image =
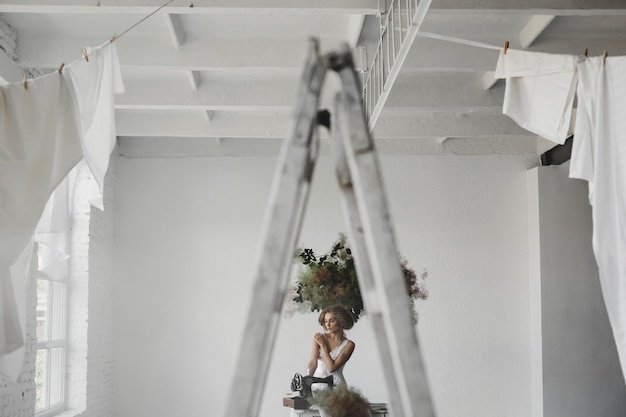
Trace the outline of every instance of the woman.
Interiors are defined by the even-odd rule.
[[[324,333],[314,333],[311,358],[307,367],[307,375],[311,375],[322,378],[332,375],[335,386],[341,384],[347,384],[343,373],[343,369],[345,364],[350,358],[355,348],[355,343],[347,339],[344,331],[353,327],[354,322],[352,317],[346,309],[340,306],[335,305],[326,308],[320,313],[318,321],[325,331]],[[313,384],[312,389],[321,389],[326,388],[326,384]]]

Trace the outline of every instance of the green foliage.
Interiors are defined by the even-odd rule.
[[[352,315],[355,323],[365,311],[359,285],[353,256],[345,235],[340,234],[339,238],[333,245],[330,251],[319,257],[315,255],[313,249],[307,248],[298,251],[296,261],[302,264],[300,269],[292,296],[292,302],[305,308],[300,310],[320,311],[331,305],[340,305],[346,308]],[[425,272],[418,276],[413,269],[409,268],[407,262],[404,258],[398,257],[406,284],[407,294],[410,299],[414,319],[418,320],[414,305],[416,299],[426,299],[428,294],[422,282],[427,276]]]
[[[318,390],[314,392],[314,403],[324,410],[327,414],[333,417],[370,417],[370,406],[369,402],[359,391],[344,384],[331,389]]]

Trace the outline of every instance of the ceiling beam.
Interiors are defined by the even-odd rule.
[[[278,76],[276,80],[259,82],[245,80],[230,82],[208,83],[198,86],[195,91],[185,88],[184,83],[172,82],[139,81],[135,80],[125,82],[126,93],[116,97],[116,108],[123,109],[177,110],[254,111],[265,111],[290,112],[294,104],[298,85],[294,82],[281,81]],[[156,83],[159,87],[155,88]]]
[[[202,86],[198,77],[194,83],[195,87],[191,89],[182,75],[179,80],[129,78],[125,78],[125,94],[116,97],[116,105],[118,109],[205,110],[215,110],[272,111],[289,112],[293,107],[297,93],[298,81],[297,76],[289,77],[279,75],[272,77],[243,77],[233,78],[227,81],[219,81],[210,76]],[[504,86],[485,92],[476,81],[478,76],[474,74],[454,73],[433,74],[429,73],[409,73],[400,75],[387,101],[386,109],[390,111],[402,111],[410,108],[414,111],[424,111],[448,109],[450,111],[482,111],[501,107],[504,93]],[[321,107],[332,108],[332,90],[324,88],[319,102]]]
[[[292,120],[291,114],[248,112],[213,112],[214,117],[208,122],[203,112],[176,111],[116,110],[117,136],[136,136],[207,137],[285,138],[288,133]],[[497,109],[492,112],[473,113],[455,112],[423,112],[419,113],[409,112],[383,112],[374,130],[374,137],[380,139],[396,138],[467,137],[500,137],[525,135],[529,134]],[[324,128],[319,132],[323,136]]]
[[[520,127],[507,116],[502,114],[499,108],[489,112],[481,112],[477,113],[467,112],[443,112],[445,111],[416,113],[410,112],[383,112],[379,118],[374,130],[374,137],[380,138],[461,137],[488,137],[529,134],[524,129]]]
[[[502,13],[509,14],[516,13],[520,14],[549,15],[576,15],[589,16],[596,15],[626,14],[626,3],[614,0],[597,0],[591,1],[569,0],[527,0],[523,1],[515,0],[435,0],[431,6],[430,11],[431,14],[441,12],[470,13]]]
[[[185,39],[185,33],[183,25],[179,15],[173,14],[164,14],[167,26],[169,30],[172,44],[175,48],[179,48],[183,43]]]
[[[495,50],[469,46],[447,41],[429,38],[420,38],[419,41],[415,42],[404,63],[402,71],[413,70],[440,72],[445,71],[474,72],[489,71],[493,71],[497,62],[499,51]]]
[[[200,73],[197,71],[184,71],[187,75],[189,82],[189,83],[191,90],[196,91],[200,87],[201,83]],[[126,90],[128,93],[128,88]]]
[[[519,38],[521,47],[525,49],[528,48],[547,27],[554,19],[556,17],[552,15],[534,15],[520,32]]]
[[[490,91],[483,90],[479,73],[466,73],[444,72],[439,73],[421,72],[406,72],[399,75],[386,103],[385,109],[389,111],[411,108],[417,111],[422,111],[447,109],[451,111],[465,110],[477,111],[502,106],[504,92],[504,88],[495,88]]]
[[[498,80],[495,76],[495,71],[486,71],[481,78],[481,82],[483,90],[486,91],[490,90],[491,88],[495,86],[498,81]]]
[[[378,11],[378,0],[265,0],[261,2],[254,0],[179,0],[164,8],[167,13],[186,14],[256,14],[279,13],[304,14],[319,13],[376,15]],[[165,0],[56,0],[52,2],[48,0],[3,0],[0,6],[0,13],[127,13],[148,14],[164,4]]]
[[[278,156],[283,144],[283,139],[233,138],[216,138],[204,137],[200,138],[140,137],[118,137],[119,155],[124,158],[167,158],[192,157],[223,156]]]
[[[184,48],[174,49],[169,46],[167,37],[158,37],[140,38],[128,36],[116,41],[119,59],[122,66],[137,67],[159,67],[163,69],[180,69],[196,71],[207,70],[269,70],[290,69],[301,73],[307,40],[290,39],[276,40],[269,42],[265,39],[221,39],[212,41],[204,39],[187,39]],[[107,39],[83,37],[52,36],[44,37],[32,37],[22,36],[20,40],[20,62],[23,66],[30,67],[56,68],[62,62],[70,62],[80,58],[81,50],[87,45],[98,46]]]
[[[166,158],[214,156],[279,156],[284,139],[252,138],[171,137],[143,137],[139,136],[127,137],[123,136],[118,138],[120,156],[126,158]],[[375,139],[376,148],[379,155],[397,156],[418,155],[426,156],[433,155],[511,155],[515,156],[528,155],[529,159],[528,167],[537,165],[536,146],[536,135],[522,135],[499,138],[431,138],[409,139]],[[322,139],[320,153],[328,156],[330,147],[327,140]]]
[[[207,113],[203,111],[194,112],[182,111],[138,111],[116,110],[116,131],[118,136],[175,137],[231,137],[254,138],[284,138],[288,133],[291,120],[290,116],[286,114],[273,114],[226,112],[214,112],[211,121],[207,120]]]

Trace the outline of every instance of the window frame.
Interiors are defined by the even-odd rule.
[[[68,289],[67,271],[62,279],[55,279],[37,271],[34,278],[37,282],[37,302],[36,311],[40,312],[39,285],[41,281],[47,282],[48,288],[46,296],[46,340],[39,340],[39,336],[36,331],[35,354],[35,375],[37,375],[38,358],[39,352],[46,352],[45,369],[43,373],[43,406],[40,410],[36,408],[40,393],[35,380],[36,399],[35,408],[35,417],[42,417],[50,416],[66,410],[67,337],[67,311]],[[52,381],[53,376],[52,367],[53,349],[62,348],[60,358],[61,362],[58,366],[59,375]],[[59,401],[51,405],[50,401],[53,383],[59,383]],[[63,283],[60,298],[56,298],[55,287],[57,292],[59,288],[55,283]],[[55,332],[53,326],[61,326],[62,330]],[[41,317],[37,314],[36,319],[38,325]],[[56,333],[59,337],[53,339],[52,335]],[[61,308],[60,312],[55,311]]]

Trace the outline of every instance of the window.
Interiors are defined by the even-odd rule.
[[[63,412],[78,415],[86,410],[87,347],[88,286],[89,270],[88,266],[90,214],[89,196],[93,187],[93,177],[85,163],[81,163],[57,188],[48,203],[35,233],[38,267],[32,276],[36,281],[36,318],[35,371],[34,381],[36,398],[35,403],[35,417],[46,417]]]
[[[40,415],[47,414],[64,409],[66,336],[66,282],[57,281],[41,274],[37,278],[37,300],[36,315],[37,319],[36,330],[37,341],[36,346],[35,383],[36,393],[36,402],[35,411]]]

